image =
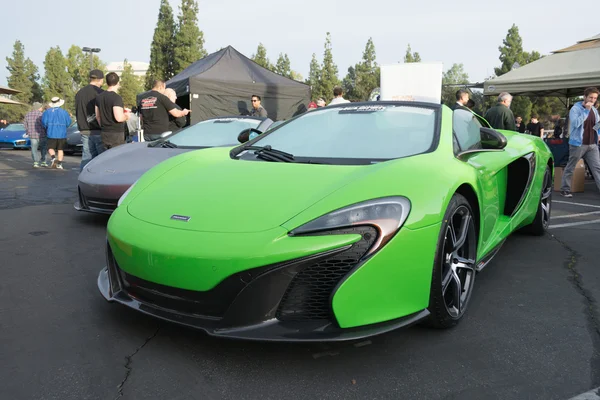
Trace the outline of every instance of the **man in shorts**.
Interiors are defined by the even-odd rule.
[[[54,168],[63,169],[62,163],[64,155],[64,149],[67,143],[67,128],[71,125],[72,121],[68,112],[61,108],[65,101],[57,97],[52,97],[49,107],[42,115],[42,122],[47,134],[47,142],[48,152],[51,158],[51,163],[50,168]]]
[[[106,75],[106,83],[108,86],[107,90],[97,95],[95,108],[96,118],[101,128],[101,135],[103,144],[107,150],[126,143],[125,138],[125,123],[129,117],[129,113],[125,112],[122,97],[117,93],[120,86],[119,77],[116,73],[112,72]]]

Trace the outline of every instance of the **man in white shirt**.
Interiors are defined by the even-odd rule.
[[[343,98],[343,90],[341,87],[337,86],[338,87],[335,87],[333,92],[334,94],[334,99],[328,104],[331,105],[347,103],[350,103],[350,101]]]

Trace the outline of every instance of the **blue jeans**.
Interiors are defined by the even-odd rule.
[[[47,138],[41,138],[39,139],[30,139],[31,147],[32,158],[35,164],[40,162],[44,163],[46,162],[47,146]],[[38,152],[38,148],[41,153],[41,158]]]
[[[576,146],[570,145],[569,160],[563,172],[561,191],[571,192],[571,181],[574,170],[579,160],[584,159],[594,179],[599,191],[600,191],[600,153],[598,147],[595,143],[591,145],[586,145]]]
[[[82,159],[80,165],[81,171],[91,160],[106,150],[104,146],[100,135],[87,135],[82,134]]]

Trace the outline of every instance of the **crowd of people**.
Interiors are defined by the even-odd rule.
[[[139,96],[138,105],[132,109],[126,108],[118,92],[120,78],[114,71],[105,76],[101,70],[92,70],[89,75],[89,84],[77,92],[75,99],[76,121],[82,137],[82,151],[81,170],[94,158],[106,150],[127,143],[127,134],[143,129],[144,141],[158,140],[165,132],[175,132],[190,124],[188,118],[190,111],[176,104],[177,96],[173,89],[167,88],[164,80],[155,80],[151,90]],[[565,119],[557,122],[554,136],[561,135],[569,140],[569,159],[563,174],[561,196],[572,197],[570,184],[573,172],[579,160],[584,159],[600,191],[600,152],[598,146],[599,140],[600,118],[597,108],[599,89],[592,87],[586,89],[583,94],[584,100],[572,105]],[[55,97],[46,105],[35,103],[32,111],[26,114],[24,122],[26,132],[30,139],[34,167],[47,166],[46,155],[50,160],[50,167],[62,168],[67,131],[72,121],[68,112],[62,108],[65,100]],[[492,128],[512,131],[544,138],[544,127],[537,115],[532,115],[530,122],[525,124],[521,116],[514,116],[511,107],[513,96],[504,91],[497,98],[496,104],[487,110],[484,116]],[[322,97],[308,103],[308,111],[331,105],[350,103],[343,95],[343,88],[335,87],[333,91],[333,99],[328,105]],[[456,102],[451,109],[459,107],[471,110],[476,106],[466,89],[456,91]],[[270,115],[262,104],[262,98],[258,95],[251,95],[252,108],[249,115],[266,118]],[[106,79],[107,90],[101,89]]]
[[[583,94],[583,100],[576,103],[571,106],[564,120],[558,119],[553,137],[561,137],[568,140],[569,148],[569,158],[563,173],[561,184],[560,193],[563,197],[572,198],[571,183],[574,171],[579,161],[583,158],[600,192],[600,152],[599,143],[600,117],[597,103],[600,92],[597,87],[588,87]],[[486,112],[484,116],[493,129],[511,130],[544,138],[544,129],[537,115],[533,115],[530,122],[526,126],[520,116],[515,117],[511,109],[510,109],[513,97],[510,93],[504,92],[497,97],[497,103]],[[457,106],[463,106],[465,93],[468,98],[468,92],[461,90],[456,93]]]

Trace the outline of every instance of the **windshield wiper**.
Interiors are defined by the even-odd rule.
[[[253,153],[259,158],[263,159],[267,161],[282,162],[293,162],[296,160],[292,154],[284,152],[280,150],[273,149],[269,144],[265,146],[250,146],[243,149],[246,150],[257,150]]]
[[[168,140],[166,140],[160,144],[160,147],[167,148],[175,148],[179,147],[177,145],[173,143]]]

